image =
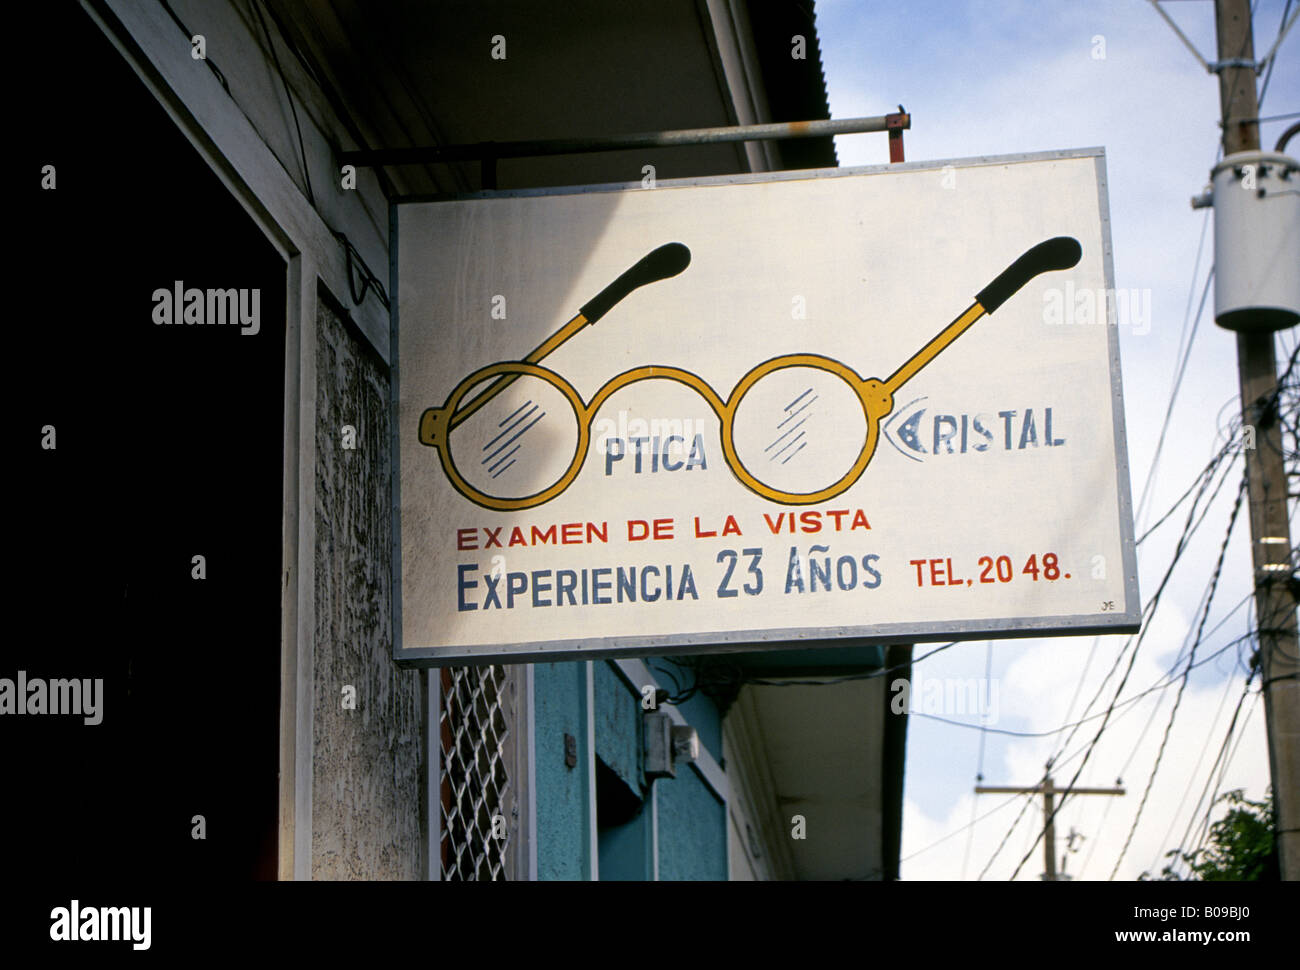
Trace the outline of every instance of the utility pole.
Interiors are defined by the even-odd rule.
[[[1300,682],[1297,678],[1298,639],[1287,505],[1288,488],[1278,411],[1277,376],[1273,331],[1265,326],[1237,331],[1239,380],[1244,424],[1255,428],[1255,447],[1245,452],[1259,646],[1270,763],[1276,813],[1274,829],[1282,879],[1300,880]],[[1215,0],[1218,61],[1210,67],[1219,77],[1224,156],[1260,149],[1252,25],[1248,0]]]
[[[975,786],[975,794],[999,793],[1004,794],[1042,794],[1044,799],[1044,810],[1045,830],[1043,839],[1045,868],[1044,881],[1058,881],[1056,865],[1054,823],[1056,795],[1125,795],[1125,789],[1121,787],[1109,788],[1056,788],[1050,773],[1041,784],[1029,787],[999,786]]]

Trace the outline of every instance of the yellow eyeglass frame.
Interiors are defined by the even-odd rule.
[[[1074,267],[1082,256],[1078,240],[1064,236],[1051,238],[1027,250],[978,293],[973,303],[884,381],[864,378],[841,361],[815,354],[791,354],[769,359],[746,373],[725,402],[702,377],[677,367],[649,365],[628,370],[605,383],[588,403],[565,378],[537,363],[583,328],[594,323],[634,288],[681,273],[690,262],[690,251],[680,243],[669,243],[649,253],[522,360],[493,363],[472,373],[457,385],[442,408],[428,408],[420,415],[418,441],[437,450],[445,473],[458,492],[481,507],[501,511],[523,510],[542,505],[564,492],[580,473],[589,450],[592,420],[609,397],[623,388],[643,380],[668,379],[689,386],[704,398],[720,421],[722,447],[727,465],[743,485],[766,500],[789,505],[809,505],[838,497],[859,479],[873,456],[878,442],[880,421],[892,412],[895,393],[984,314],[991,314],[1037,274]],[[850,469],[833,484],[813,492],[794,493],[764,485],[744,464],[735,448],[733,428],[735,414],[746,393],[762,378],[783,368],[807,367],[828,371],[844,380],[860,400],[867,427],[863,447]],[[467,482],[456,466],[447,441],[451,431],[522,375],[544,379],[562,393],[572,409],[578,426],[578,441],[565,473],[552,486],[522,498],[505,499],[487,495]],[[462,403],[467,392],[488,379],[493,382],[467,403]]]

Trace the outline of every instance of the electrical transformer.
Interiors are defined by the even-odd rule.
[[[1217,324],[1229,330],[1275,331],[1293,327],[1300,319],[1300,164],[1293,158],[1276,152],[1248,151],[1226,156],[1212,171],[1212,203],[1215,210],[1215,317]]]

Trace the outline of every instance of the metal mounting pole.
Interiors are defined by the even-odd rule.
[[[491,160],[506,158],[533,157],[737,142],[822,137],[844,134],[888,131],[890,140],[891,162],[902,161],[902,131],[910,127],[910,116],[899,105],[899,112],[878,116],[833,120],[818,120],[570,138],[346,151],[339,154],[340,163],[363,167]]]

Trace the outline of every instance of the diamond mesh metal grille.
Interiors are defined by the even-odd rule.
[[[524,685],[520,667],[492,666],[442,668],[439,734],[441,739],[440,782],[442,809],[440,848],[443,880],[491,880],[516,878],[520,824],[519,697]]]

